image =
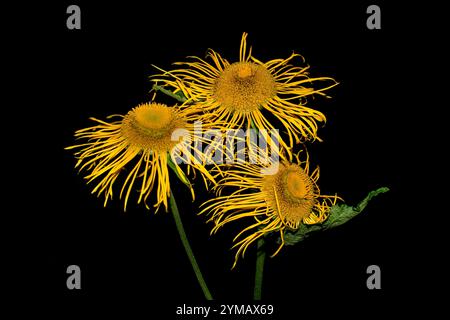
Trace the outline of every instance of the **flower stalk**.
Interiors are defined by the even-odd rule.
[[[195,274],[198,282],[202,290],[204,295],[207,300],[213,300],[212,296],[210,292],[204,279],[199,266],[194,255],[190,245],[182,223],[175,198],[171,190],[169,201],[171,211],[174,218],[177,229],[184,248],[188,257]]]
[[[255,279],[253,297],[255,301],[257,301],[261,300],[262,296],[263,273],[264,271],[265,258],[266,254],[264,248],[264,240],[262,237],[258,239],[257,246],[257,251],[255,271]]]

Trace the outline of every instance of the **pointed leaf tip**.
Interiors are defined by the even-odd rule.
[[[329,216],[322,224],[306,225],[302,223],[296,231],[292,232],[286,232],[284,236],[285,244],[288,245],[293,245],[307,238],[313,232],[330,229],[342,225],[362,212],[370,200],[380,194],[388,192],[390,189],[386,187],[383,187],[372,191],[359,203],[355,207],[342,204],[336,205],[331,208]]]

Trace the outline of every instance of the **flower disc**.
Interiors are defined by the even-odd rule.
[[[311,213],[313,208],[316,203],[316,195],[315,184],[300,166],[296,164],[280,164],[278,172],[274,175],[268,175],[263,177],[262,190],[266,196],[266,200],[273,210],[279,214],[281,219],[290,227],[295,228],[299,225],[303,218],[307,217]]]
[[[122,130],[129,143],[140,148],[147,150],[149,149],[154,151],[161,152],[170,151],[180,141],[171,137],[176,129],[181,130],[186,128],[186,123],[182,118],[178,116],[176,109],[162,104],[152,103],[145,103],[131,110],[124,118],[122,122]]]
[[[232,111],[251,112],[256,110],[267,101],[274,96],[276,92],[275,87],[275,82],[272,75],[264,66],[249,62],[238,62],[227,66],[221,75],[217,79],[215,83],[213,96],[221,106]]]

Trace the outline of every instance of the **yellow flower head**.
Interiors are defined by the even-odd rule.
[[[125,197],[124,210],[126,210],[128,200],[134,186],[138,192],[138,204],[142,201],[148,209],[146,201],[156,184],[157,192],[157,201],[154,207],[158,209],[162,203],[167,211],[167,199],[170,195],[170,187],[168,166],[172,167],[185,184],[189,185],[193,198],[194,194],[193,189],[182,170],[177,164],[180,154],[188,158],[188,168],[200,170],[204,179],[215,180],[202,165],[205,159],[197,156],[202,155],[201,150],[194,150],[197,158],[192,155],[193,146],[191,142],[194,128],[190,121],[190,117],[177,107],[169,107],[165,105],[156,103],[144,103],[134,108],[124,116],[114,115],[109,117],[117,117],[121,119],[109,123],[98,119],[90,118],[98,124],[94,126],[76,131],[75,135],[76,139],[85,139],[85,143],[72,146],[65,149],[80,149],[75,154],[78,159],[76,167],[89,172],[84,178],[90,183],[96,180],[96,185],[91,193],[105,194],[104,206],[113,195],[113,186],[117,179],[123,175],[122,184],[119,197]]]
[[[249,217],[255,222],[242,230],[234,239],[234,247],[239,247],[235,257],[234,267],[240,255],[244,256],[248,246],[261,237],[272,232],[279,232],[282,243],[272,256],[276,255],[281,249],[284,244],[284,230],[297,230],[301,223],[310,224],[320,223],[326,220],[330,209],[337,201],[338,197],[321,195],[317,182],[319,175],[319,171],[317,167],[310,175],[308,158],[303,164],[296,155],[296,159],[293,163],[285,161],[278,163],[278,170],[273,174],[264,174],[259,165],[246,163],[238,164],[228,170],[223,170],[224,176],[215,187],[219,196],[204,203],[205,208],[200,213],[209,213],[210,217],[209,221],[214,222],[212,234],[229,222]],[[220,195],[224,188],[232,188],[236,190],[229,195]]]
[[[246,33],[244,33],[241,41],[239,61],[234,63],[230,63],[213,50],[209,50],[208,57],[212,59],[212,64],[196,57],[192,62],[174,63],[178,66],[187,66],[152,77],[152,81],[162,83],[173,88],[175,92],[182,92],[188,99],[184,104],[197,109],[202,115],[200,119],[207,123],[214,122],[226,123],[228,128],[255,126],[259,129],[265,129],[269,131],[274,128],[273,124],[263,115],[264,110],[274,115],[287,131],[289,138],[289,145],[280,138],[280,143],[290,155],[289,148],[303,140],[319,139],[317,135],[318,123],[326,120],[323,114],[304,105],[305,97],[314,94],[324,95],[324,91],[338,84],[331,78],[326,77],[308,78],[308,72],[309,66],[295,66],[291,64],[299,54],[293,54],[286,59],[275,59],[264,63],[251,56],[251,48],[247,51]],[[331,83],[319,89],[309,87],[313,83],[326,80]]]

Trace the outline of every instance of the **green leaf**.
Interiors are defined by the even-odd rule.
[[[367,193],[369,194],[356,206],[350,206],[343,204],[336,205],[331,208],[329,216],[322,224],[306,225],[302,223],[298,229],[292,232],[288,231],[284,234],[285,245],[293,245],[307,238],[312,233],[318,231],[322,231],[337,227],[347,222],[362,212],[372,198],[380,194],[388,192],[390,188],[384,187]]]
[[[380,194],[385,193],[390,190],[385,187],[370,192],[358,205],[354,207],[341,204],[342,205],[336,205],[332,207],[330,211],[330,215],[326,221],[322,224],[324,229],[328,229],[336,227],[342,225],[362,212],[372,198]]]
[[[172,91],[167,89],[162,86],[161,86],[154,84],[153,86],[153,90],[162,92],[163,93],[173,98],[182,103],[186,101],[187,99],[182,92],[183,91],[179,91],[175,93]]]
[[[184,102],[187,100],[186,96],[185,96],[181,90],[179,91],[175,93],[173,93],[179,97],[179,101]]]
[[[186,176],[185,173],[178,167],[177,169],[177,165],[173,163],[173,162],[169,153],[168,158],[168,164],[169,166],[177,176],[184,184],[190,188],[192,188],[191,184],[189,180]]]
[[[259,131],[259,130],[255,124],[252,118],[250,118],[250,124],[251,128],[255,130],[257,134]]]

